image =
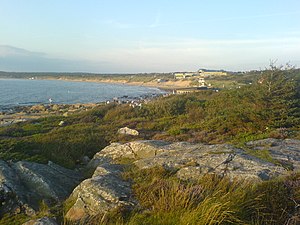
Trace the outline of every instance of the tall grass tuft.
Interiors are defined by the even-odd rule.
[[[252,219],[252,215],[256,215],[262,207],[259,196],[254,196],[254,187],[250,182],[246,181],[231,180],[227,178],[220,178],[216,176],[207,175],[196,182],[187,182],[178,180],[172,173],[168,172],[160,167],[152,169],[142,170],[138,172],[131,173],[130,176],[133,180],[133,185],[135,196],[138,200],[141,206],[140,210],[133,214],[127,220],[126,224],[203,224],[245,224],[246,220],[249,224]],[[142,180],[143,176],[146,179]]]

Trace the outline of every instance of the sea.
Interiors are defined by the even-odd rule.
[[[0,111],[3,111],[11,109],[17,106],[23,106],[41,104],[48,104],[50,100],[54,104],[64,104],[87,103],[96,103],[108,101],[115,99],[131,101],[132,100],[152,97],[166,93],[160,89],[141,86],[133,86],[122,84],[101,83],[91,82],[81,82],[57,80],[45,80],[13,79],[0,79]]]

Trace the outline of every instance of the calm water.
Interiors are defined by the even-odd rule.
[[[61,104],[88,103],[95,103],[113,99],[115,97],[121,98],[125,96],[129,97],[125,99],[132,99],[140,97],[152,96],[153,95],[162,94],[163,92],[158,89],[138,86],[128,86],[126,85],[84,82],[60,81],[56,80],[33,80],[11,79],[0,79],[0,110],[8,109],[15,106],[40,104],[45,103],[49,103],[49,98],[53,99],[53,103]]]

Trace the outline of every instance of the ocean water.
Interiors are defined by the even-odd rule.
[[[120,84],[94,83],[95,82],[77,82],[57,80],[36,80],[14,79],[0,79],[0,111],[3,110],[9,109],[16,106],[42,104],[48,104],[50,97],[53,101],[52,104],[64,104],[87,103],[92,103],[103,102],[115,98],[131,100],[137,98],[153,96],[165,93],[157,88],[152,88],[140,86],[131,86]]]

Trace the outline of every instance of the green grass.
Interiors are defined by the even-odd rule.
[[[184,225],[189,224],[193,225],[238,224],[265,225],[263,224],[273,225],[284,224],[292,218],[298,218],[295,209],[295,202],[300,201],[300,186],[299,181],[300,175],[296,174],[286,177],[264,182],[256,183],[244,180],[232,180],[211,175],[207,175],[195,182],[187,182],[179,180],[175,177],[175,171],[168,171],[161,167],[141,170],[132,167],[123,173],[123,178],[131,181],[135,198],[138,200],[139,204],[133,211],[129,212],[121,208],[105,214],[100,214],[81,223],[88,224],[101,225],[108,224],[131,225]]]
[[[64,117],[58,116],[51,116],[28,122],[16,124],[6,127],[0,127],[0,155],[3,159],[24,160],[43,162],[50,160],[61,165],[71,168],[77,167],[84,155],[91,157],[98,151],[112,142],[126,142],[141,139],[160,139],[168,141],[182,141],[212,143],[210,144],[227,142],[242,145],[247,141],[271,137],[285,138],[290,137],[299,137],[298,132],[300,123],[299,100],[299,79],[290,79],[288,75],[290,71],[279,70],[273,69],[274,76],[270,76],[270,71],[268,70],[261,74],[262,78],[272,81],[272,89],[277,92],[268,92],[266,87],[255,82],[251,85],[246,85],[239,89],[225,90],[218,93],[211,91],[206,91],[181,95],[173,95],[166,97],[160,97],[139,108],[132,108],[127,105],[120,105],[112,104],[99,106],[91,110]],[[116,134],[118,129],[125,126],[139,130],[141,136],[135,137]],[[156,74],[149,74],[144,76],[135,76],[129,75],[123,77],[130,79],[152,79]],[[253,152],[257,155],[269,161],[273,160],[264,152]],[[65,122],[64,126],[58,125],[61,120]],[[230,78],[220,81],[229,82]],[[240,82],[245,79],[239,77]]]
[[[108,213],[98,215],[79,222],[79,224],[105,225],[174,225],[172,224],[184,225],[188,224],[195,225],[235,224],[264,225],[271,225],[286,224],[288,220],[293,224],[297,224],[295,221],[300,218],[295,207],[296,203],[300,201],[300,174],[296,173],[286,177],[278,178],[274,180],[257,183],[244,180],[231,180],[225,177],[221,178],[213,175],[206,175],[197,181],[191,182],[182,181],[176,178],[175,171],[168,171],[162,167],[140,170],[134,167],[129,167],[123,174],[124,179],[131,180],[135,198],[140,202],[131,212],[123,208],[118,208]],[[0,220],[0,224],[20,224],[31,219],[54,215],[65,225],[78,224],[78,223],[65,220],[62,217],[74,203],[74,199],[68,199],[59,209],[55,208],[49,208],[42,203],[40,209],[37,215],[31,218],[23,214],[19,214],[12,216],[6,215]]]

